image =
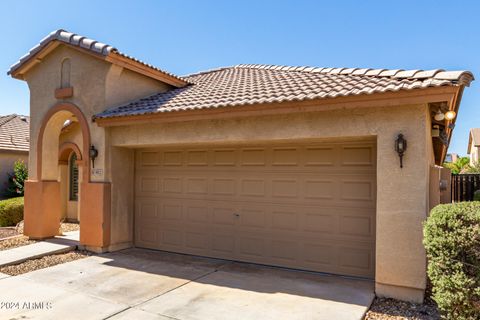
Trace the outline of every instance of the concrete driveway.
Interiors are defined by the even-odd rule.
[[[138,249],[129,249],[120,252],[94,256],[14,277],[0,277],[0,319],[161,319],[166,320],[179,319],[183,320],[278,319],[338,319],[361,319],[374,297],[372,282],[233,262]]]

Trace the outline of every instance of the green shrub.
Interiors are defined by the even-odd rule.
[[[9,174],[9,177],[6,190],[5,192],[5,196],[10,197],[20,197],[24,195],[24,183],[26,179],[27,181],[28,175],[28,170],[26,165],[23,160],[18,160],[14,163],[13,172]]]
[[[24,197],[16,197],[18,198],[13,198],[0,201],[0,227],[11,226],[15,226],[19,222],[23,220],[24,202]]]
[[[447,319],[480,319],[480,202],[464,202],[453,204],[439,205],[433,209],[424,226],[424,244],[426,249],[428,261],[428,274],[433,286],[433,298],[437,303],[439,308],[444,314]]]
[[[474,195],[473,200],[476,201],[480,201],[480,190],[476,190],[474,193]]]

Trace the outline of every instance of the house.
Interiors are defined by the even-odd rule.
[[[470,156],[470,165],[475,165],[473,164],[478,163],[480,155],[480,128],[471,128],[469,134],[469,138],[467,154],[471,155]]]
[[[445,159],[445,162],[447,162],[451,163],[456,162],[459,158],[458,154],[456,153],[448,153]]]
[[[9,174],[13,173],[14,163],[20,159],[26,163],[28,162],[29,146],[29,117],[13,114],[0,117],[0,199],[4,196],[8,182]]]
[[[28,82],[31,98],[30,178],[26,185],[25,234],[32,238],[47,238],[57,234],[59,221],[69,202],[76,207],[80,222],[80,243],[90,250],[100,252],[119,250],[133,246],[374,279],[377,295],[416,301],[423,299],[426,282],[426,259],[422,241],[422,225],[431,207],[440,201],[439,166],[444,161],[464,88],[473,80],[473,75],[466,71],[291,67],[264,65],[241,65],[216,69],[181,77],[167,72],[127,55],[112,46],[59,29],[49,35],[10,68],[9,75]],[[441,135],[432,137],[432,125],[438,126]],[[451,116],[439,119],[440,112]]]

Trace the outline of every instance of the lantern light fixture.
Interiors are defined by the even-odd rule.
[[[443,121],[445,118],[445,114],[439,109],[434,116],[434,119],[437,121]]]
[[[452,110],[451,110],[445,113],[445,119],[449,121],[453,120],[456,116],[456,112]]]
[[[95,160],[98,156],[98,150],[93,146],[95,145],[91,145],[89,151],[89,155],[92,162],[92,166],[94,169],[94,162]]]
[[[395,150],[397,153],[399,157],[400,161],[400,168],[403,168],[403,157],[405,152],[407,148],[407,141],[404,137],[403,134],[399,133],[395,141]]]
[[[449,121],[453,120],[456,116],[456,112],[452,110],[450,110],[444,113],[440,109],[435,113],[434,118],[435,120],[439,122],[445,120]]]

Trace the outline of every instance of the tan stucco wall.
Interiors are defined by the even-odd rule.
[[[69,198],[70,179],[70,175],[69,165],[59,165],[60,175],[59,173],[60,181],[60,191],[61,195],[62,211],[62,219],[66,219],[70,221],[79,221],[78,206],[78,201],[71,201]],[[78,123],[73,123],[62,131],[59,138],[59,146],[67,142],[76,144],[80,149],[82,144],[82,138],[81,129]],[[79,174],[79,183],[81,183],[82,174]]]
[[[221,120],[208,120],[102,128],[91,122],[91,117],[106,108],[121,104],[143,96],[168,89],[167,85],[136,74],[66,47],[59,47],[26,75],[31,93],[31,134],[30,179],[37,179],[36,156],[37,139],[43,117],[51,107],[61,101],[54,98],[54,90],[60,86],[60,66],[63,58],[71,58],[71,84],[74,89],[74,97],[64,100],[77,105],[85,115],[91,134],[91,143],[100,151],[95,163],[95,169],[102,169],[103,173],[90,176],[93,181],[112,182],[108,186],[95,184],[88,186],[95,192],[101,191],[102,199],[107,199],[111,196],[108,219],[112,231],[101,235],[110,237],[110,250],[132,245],[133,234],[134,190],[134,153],[131,147],[189,144],[233,143],[278,140],[294,140],[367,136],[377,138],[377,194],[376,269],[377,295],[413,296],[412,300],[420,300],[425,286],[425,254],[422,244],[422,222],[426,218],[429,207],[429,185],[430,167],[433,162],[430,131],[429,113],[426,105],[409,105],[398,107],[353,108],[323,112],[269,116],[260,116]],[[394,140],[401,131],[408,141],[408,147],[404,160],[404,168],[400,170],[398,157],[394,150]],[[48,144],[56,162],[59,139]],[[58,177],[58,167],[52,166],[46,177]],[[98,217],[88,217],[89,223],[105,223]],[[73,136],[68,138],[77,141],[78,137]],[[91,242],[101,244],[102,239]],[[106,204],[99,204],[100,211]]]
[[[377,162],[377,227],[376,278],[378,289],[388,295],[384,288],[394,285],[404,288],[412,288],[417,300],[421,298],[426,282],[425,270],[426,266],[424,249],[422,243],[422,223],[426,217],[429,207],[429,173],[432,156],[429,119],[426,105],[411,105],[399,107],[368,108],[311,113],[242,118],[227,120],[211,120],[116,127],[107,128],[112,146],[134,147],[160,145],[230,143],[276,140],[368,136],[376,136],[378,153]],[[129,156],[115,162],[115,170],[111,172],[113,191],[121,186],[123,192],[133,193],[132,177],[123,173],[131,170],[134,159]],[[127,198],[120,205],[112,201],[112,225],[112,244],[121,238],[115,225],[129,224],[134,209],[133,199]],[[408,148],[404,158],[404,168],[400,169],[398,156],[394,150],[394,140],[401,131],[408,141]]]
[[[112,206],[111,225],[112,229],[111,238],[111,250],[128,247],[133,245],[133,229],[134,225],[133,218],[134,192],[134,150],[125,148],[111,147],[112,160],[109,166],[112,185]]]
[[[82,136],[81,129],[79,124],[75,122],[70,125],[63,130],[62,131],[59,138],[59,144],[60,146],[65,143],[70,142],[76,144],[81,150],[82,142]]]
[[[0,150],[0,199],[3,198],[3,195],[6,189],[6,185],[8,181],[8,174],[13,172],[14,163],[18,160],[23,160],[28,165],[28,152],[20,152],[4,150]]]
[[[477,147],[472,144],[472,146],[470,150],[470,165],[474,165],[474,164],[479,162],[480,148],[480,147]]]
[[[93,115],[106,109],[135,99],[139,97],[166,90],[170,87],[165,84],[140,75],[95,58],[65,46],[60,46],[44,58],[42,62],[33,68],[25,75],[30,91],[30,120],[31,154],[35,156],[38,135],[44,116],[51,107],[62,101],[73,103],[80,108],[88,121],[91,135],[91,142],[99,151],[98,157],[95,161],[96,167],[103,170],[108,156],[108,148],[104,148],[106,144],[104,129],[94,125],[91,119]],[[70,83],[74,90],[74,97],[62,100],[55,99],[54,90],[60,87],[60,77],[61,63],[66,58],[71,59],[71,72]],[[30,178],[35,180],[37,176],[35,158],[31,156],[29,163],[31,172]],[[110,179],[103,174],[95,175],[91,174],[92,181],[105,181]],[[52,172],[47,172],[46,177],[53,177],[56,173],[52,167]]]

